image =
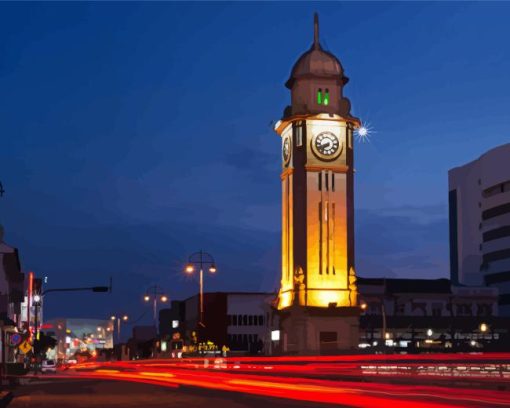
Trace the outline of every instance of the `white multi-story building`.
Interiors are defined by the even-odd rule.
[[[485,285],[499,288],[499,315],[510,315],[510,144],[505,144],[489,151],[476,160],[449,171],[449,206],[451,279],[454,284],[475,285]]]

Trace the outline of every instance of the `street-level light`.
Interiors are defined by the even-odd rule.
[[[199,293],[200,313],[199,326],[205,327],[203,322],[204,308],[203,293],[204,295],[203,284],[203,278],[204,266],[209,266],[207,270],[211,273],[216,273],[217,269],[214,258],[208,253],[201,250],[198,252],[194,253],[189,256],[188,262],[185,268],[185,272],[189,274],[194,272],[195,266],[199,267]]]
[[[146,290],[144,298],[145,302],[150,302],[152,299],[153,313],[153,321],[156,328],[158,327],[158,318],[157,314],[158,306],[158,301],[163,302],[163,303],[168,301],[168,297],[165,291],[160,286],[156,285],[152,285]]]
[[[482,323],[480,326],[480,331],[484,333],[488,330],[488,327],[486,323]]]
[[[361,303],[360,306],[361,310],[365,311],[367,308],[367,304],[365,303]]]
[[[116,318],[117,317],[112,315],[110,318],[112,321],[116,319]]]
[[[428,329],[427,332],[427,336],[430,337],[434,334],[433,333],[432,329]]]
[[[97,331],[100,332],[102,328],[101,327],[97,327]]]
[[[35,303],[39,303],[41,300],[41,296],[39,294],[35,294],[37,295],[34,295],[33,300]]]
[[[126,315],[125,315],[121,318],[125,321],[129,320],[128,319],[128,316]]]

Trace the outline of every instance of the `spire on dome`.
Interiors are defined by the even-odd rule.
[[[314,13],[314,41],[313,48],[316,49],[320,49],[321,47],[319,41],[319,24],[318,13]]]

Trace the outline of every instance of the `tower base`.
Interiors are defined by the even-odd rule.
[[[278,311],[280,322],[280,342],[279,353],[287,355],[333,355],[357,350],[359,342],[359,318],[360,312],[358,307],[335,307],[327,308],[296,306],[283,310]]]

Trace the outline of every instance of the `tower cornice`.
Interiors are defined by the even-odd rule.
[[[355,129],[361,127],[361,122],[359,119],[352,117],[344,117],[334,114],[320,113],[322,114],[306,114],[294,115],[284,118],[280,120],[275,124],[274,129],[276,133],[281,136],[282,132],[291,124],[294,122],[306,120],[313,120],[334,121],[350,123]]]

